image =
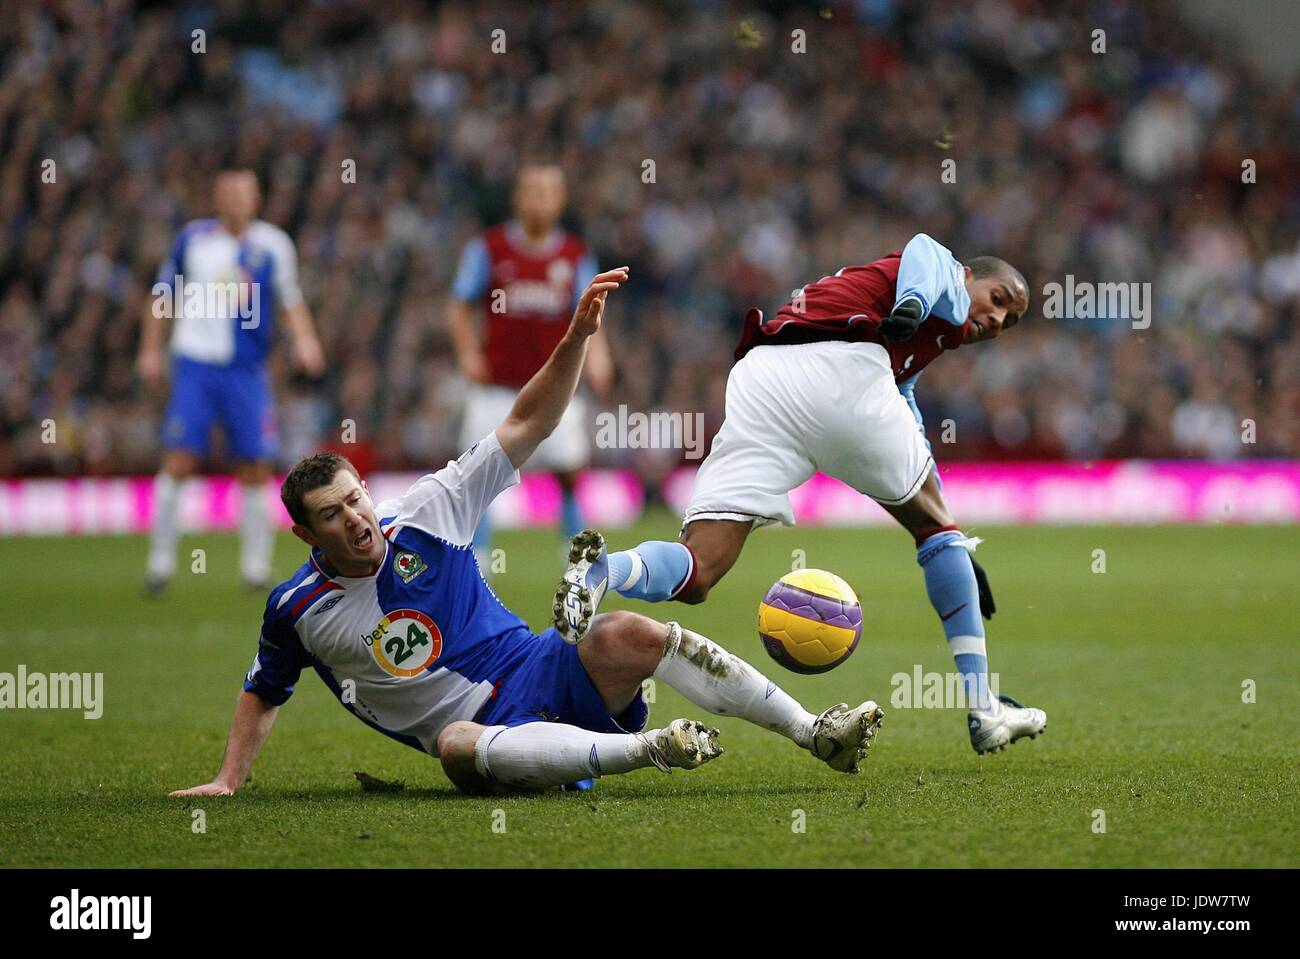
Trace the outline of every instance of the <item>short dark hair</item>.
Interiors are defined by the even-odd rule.
[[[978,256],[965,261],[964,265],[971,269],[974,279],[980,279],[993,277],[1001,279],[1013,286],[1018,285],[1024,290],[1025,300],[1025,312],[1029,311],[1030,291],[1026,280],[1022,273],[1010,264],[1000,258],[992,256]]]
[[[296,524],[310,527],[311,523],[303,501],[306,493],[329,484],[340,470],[346,470],[360,480],[360,476],[355,466],[344,455],[327,451],[314,454],[301,460],[290,470],[281,487],[281,499],[287,511]]]

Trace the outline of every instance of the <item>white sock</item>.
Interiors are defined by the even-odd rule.
[[[241,573],[246,582],[261,583],[269,580],[273,541],[268,519],[264,485],[241,485],[240,554]]]
[[[652,765],[646,737],[653,734],[611,734],[599,733],[560,723],[539,721],[512,727],[490,726],[480,735],[474,750],[475,769],[486,778],[507,784],[537,788],[555,786],[604,775],[622,773]]]
[[[714,714],[737,716],[766,729],[780,733],[804,748],[811,748],[813,724],[817,718],[752,666],[703,636],[669,623],[669,634],[663,658],[655,671],[655,676],[661,678],[693,703]]]
[[[150,544],[146,571],[151,579],[170,580],[175,572],[179,534],[177,522],[177,516],[180,482],[165,471],[160,471],[155,478],[153,488],[153,515]]]

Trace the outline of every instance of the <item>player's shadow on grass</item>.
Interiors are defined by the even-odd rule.
[[[850,784],[795,785],[786,783],[727,786],[710,783],[698,783],[685,790],[669,791],[651,784],[620,784],[616,786],[597,786],[594,790],[569,792],[551,791],[523,791],[499,794],[471,795],[460,792],[448,783],[411,786],[395,791],[368,791],[350,785],[313,790],[244,791],[241,795],[247,799],[275,802],[298,800],[338,803],[371,803],[388,799],[440,802],[476,802],[505,799],[541,799],[565,802],[584,800],[591,802],[610,800],[731,798],[748,797],[759,798],[806,797],[821,795],[857,796],[857,790]]]

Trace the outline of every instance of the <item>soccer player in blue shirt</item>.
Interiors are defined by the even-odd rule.
[[[166,321],[171,318],[171,395],[163,425],[164,458],[154,484],[154,513],[146,577],[147,592],[155,596],[165,589],[174,575],[178,541],[177,509],[181,482],[193,473],[209,450],[211,428],[221,426],[242,488],[240,530],[240,569],[246,585],[263,589],[269,584],[273,539],[264,492],[277,442],[274,403],[266,360],[274,339],[276,309],[282,309],[297,366],[310,376],[317,376],[325,369],[322,351],[299,286],[295,246],[284,230],[255,217],[261,197],[254,172],[234,168],[219,173],[214,186],[215,218],[190,221],[183,227],[160,269],[143,323],[137,369],[145,383],[160,388],[166,375]]]
[[[655,676],[710,713],[742,718],[788,738],[839,772],[857,772],[884,714],[871,700],[851,709],[842,702],[814,716],[750,665],[697,633],[626,611],[597,616],[581,646],[565,643],[553,628],[537,636],[499,601],[483,578],[471,547],[475,527],[495,495],[518,481],[518,469],[556,427],[576,389],[590,339],[599,329],[606,296],[628,278],[625,267],[599,274],[586,289],[564,336],[542,368],[524,385],[503,423],[446,467],[417,481],[401,498],[374,505],[351,463],[334,453],[318,454],[299,463],[286,478],[281,492],[297,536],[312,547],[310,560],[268,597],[258,652],[244,681],[220,771],[212,781],[171,795],[231,795],[240,788],[303,668],[313,668],[346,708],[374,730],[438,759],[456,787],[471,793],[559,787],[645,767],[694,769],[719,755],[718,730],[683,718],[643,733],[649,715],[641,685]]]

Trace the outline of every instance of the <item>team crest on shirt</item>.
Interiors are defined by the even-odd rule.
[[[409,583],[427,568],[427,565],[418,554],[410,550],[401,550],[396,555],[393,565],[398,574],[405,583]]]
[[[388,674],[402,678],[415,676],[429,669],[441,653],[443,641],[439,627],[429,616],[417,610],[404,608],[388,612],[369,634],[364,634],[362,638],[371,648],[376,663]]]

